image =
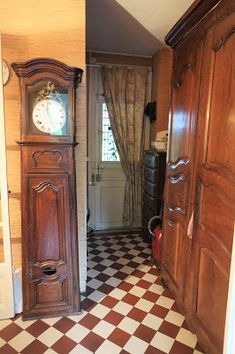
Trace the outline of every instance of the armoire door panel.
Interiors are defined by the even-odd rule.
[[[224,311],[226,307],[227,289],[227,284],[228,280],[226,272],[221,265],[220,260],[209,250],[207,248],[201,247],[199,253],[198,285],[197,294],[196,314],[202,325],[214,341],[215,344],[219,347],[223,341],[224,321],[225,315]]]
[[[179,300],[183,308],[185,287],[184,283],[187,265],[187,258],[186,251],[187,243],[185,239],[187,227],[191,212],[191,206],[188,201],[191,194],[192,182],[191,178],[194,155],[195,150],[193,144],[194,144],[197,107],[197,101],[199,93],[199,78],[201,63],[201,57],[202,43],[195,43],[192,47],[188,48],[183,45],[175,50],[173,67],[174,73],[172,82],[171,106],[169,128],[169,147],[167,163],[166,178],[165,204],[163,234],[163,248],[162,275],[165,281],[171,288]]]
[[[234,66],[235,60],[235,26],[232,28],[230,27],[226,29],[224,34],[215,38],[212,44],[211,52],[213,59],[213,66],[212,79],[211,96],[209,110],[209,131],[208,142],[207,163],[210,164],[216,164],[221,167],[228,169],[235,177],[235,166],[234,162],[235,158],[235,131],[233,127],[235,123],[235,102],[234,98],[235,86],[235,70]]]
[[[222,352],[229,277],[235,215],[235,149],[234,145],[235,133],[235,102],[234,98],[235,86],[235,12],[233,14],[219,21],[213,28],[209,30],[205,44],[202,71],[201,99],[199,108],[198,151],[198,158],[196,170],[198,191],[197,196],[195,225],[194,226],[192,262],[194,277],[194,302],[192,310],[192,317],[195,328],[207,339],[208,351],[216,354]]]

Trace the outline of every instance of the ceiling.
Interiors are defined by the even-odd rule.
[[[135,0],[87,0],[87,49],[90,51],[101,51],[136,55],[151,56],[164,46],[164,37],[173,26],[193,2],[193,0],[147,0],[143,1]]]

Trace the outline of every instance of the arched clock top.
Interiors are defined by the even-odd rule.
[[[22,63],[12,63],[11,65],[13,69],[18,77],[24,77],[28,78],[38,74],[47,72],[48,73],[52,73],[57,75],[61,77],[65,80],[72,81],[76,84],[80,83],[82,78],[83,70],[79,68],[69,66],[62,62],[58,60],[49,58],[35,58]]]

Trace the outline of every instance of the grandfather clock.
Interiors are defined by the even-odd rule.
[[[13,63],[12,67],[19,78],[20,84],[20,99],[21,139],[19,143],[21,150],[22,208],[22,236],[23,300],[23,318],[26,319],[59,315],[66,315],[80,311],[80,303],[78,269],[78,253],[77,230],[75,171],[74,150],[76,145],[75,138],[75,98],[77,85],[81,81],[82,73],[81,69],[70,67],[59,61],[47,58],[37,58],[21,63]]]

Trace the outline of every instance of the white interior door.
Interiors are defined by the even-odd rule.
[[[14,317],[13,283],[12,274],[11,245],[10,244],[9,215],[8,198],[8,189],[7,180],[6,163],[5,136],[3,95],[2,69],[2,65],[0,65],[0,143],[0,172],[1,170],[0,179],[0,319],[9,318]],[[0,39],[0,64],[2,63],[1,48],[1,36]]]
[[[88,173],[88,194],[90,214],[91,213],[89,225],[92,229],[98,230],[114,228],[123,228],[123,223],[122,219],[123,213],[124,193],[125,183],[126,179],[120,163],[118,153],[114,142],[106,105],[104,100],[102,84],[100,79],[99,70],[91,68],[89,78],[89,111],[88,118],[89,122],[88,147],[89,154]]]

